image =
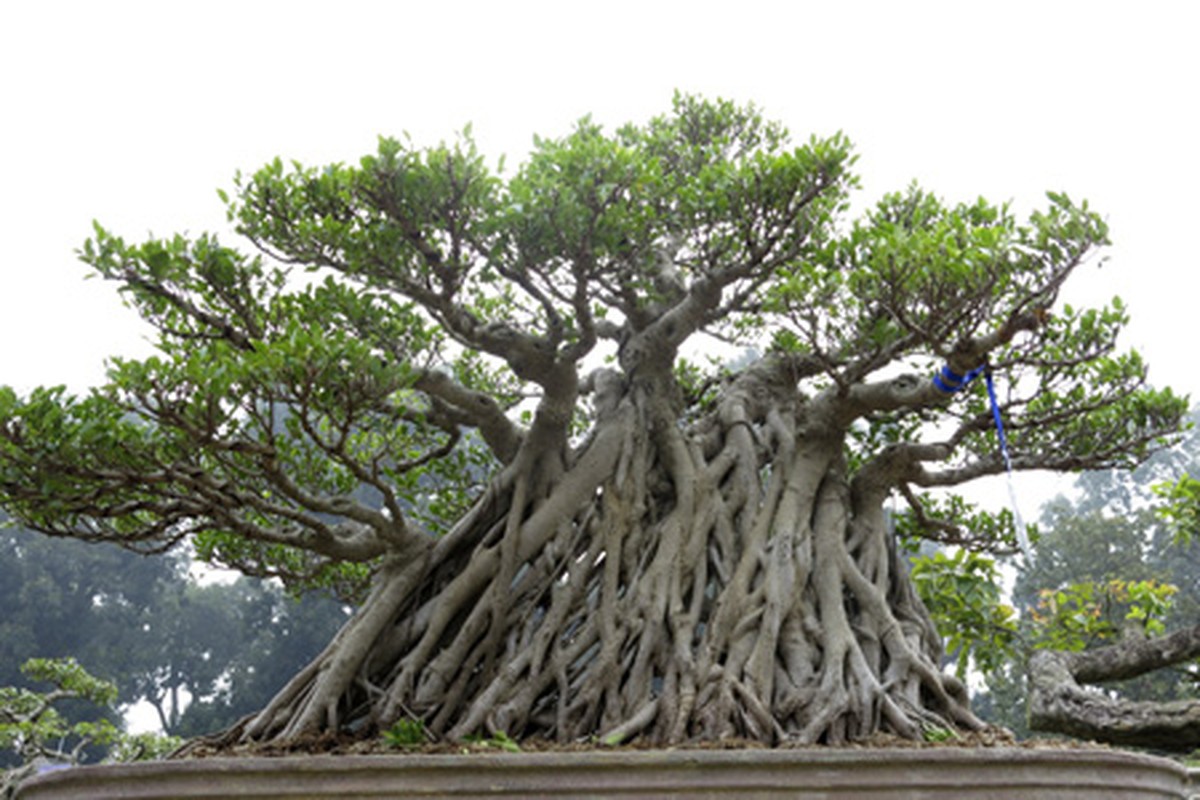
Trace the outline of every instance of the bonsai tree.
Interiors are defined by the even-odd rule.
[[[1176,430],[1186,403],[1146,385],[1142,359],[1113,351],[1124,308],[1076,309],[1055,304],[1063,283],[1107,241],[1106,225],[1096,213],[1058,193],[1026,221],[984,200],[955,206],[915,187],[886,197],[854,223],[846,221],[853,157],[841,134],[796,144],[753,108],[680,95],[666,115],[610,132],[586,118],[562,138],[537,139],[529,159],[508,178],[490,170],[469,136],[428,149],[390,138],[357,164],[314,168],[275,160],[222,195],[250,255],[207,235],[128,242],[98,225],[80,257],[119,288],[157,332],[157,356],[111,362],[109,383],[80,398],[56,388],[0,393],[0,505],[32,529],[157,553],[188,539],[206,560],[302,587],[330,587],[361,604],[337,637],[263,709],[228,731],[227,741],[284,741],[327,730],[380,731],[406,721],[437,737],[485,736],[664,743],[737,736],[757,740],[839,743],[884,731],[905,737],[980,727],[961,681],[940,671],[941,643],[897,549],[884,502],[894,494],[907,504],[906,532],[982,549],[1012,549],[1019,533],[1011,514],[985,515],[940,492],[1011,468],[1068,470],[1136,464]],[[968,374],[990,369],[1008,447],[1001,450],[988,394]]]
[[[24,763],[9,770],[0,770],[0,799],[9,800],[22,782],[40,770],[81,764],[86,760],[87,748],[94,745],[109,747],[108,759],[115,761],[128,761],[159,758],[179,745],[180,739],[149,734],[126,734],[106,718],[71,723],[55,706],[66,699],[77,698],[103,706],[111,706],[118,696],[115,684],[93,677],[73,659],[33,659],[22,663],[21,671],[32,679],[52,684],[54,688],[44,693],[10,686],[0,687],[0,748],[15,752]]]

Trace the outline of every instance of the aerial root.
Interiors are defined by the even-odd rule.
[[[880,729],[917,739],[927,727],[974,727],[960,684],[938,670],[939,646],[922,620],[927,618],[888,542],[881,515],[853,507],[836,442],[802,440],[792,415],[726,407],[722,446],[701,448],[675,427],[629,414],[595,436],[580,459],[545,496],[536,479],[512,479],[507,502],[491,501],[492,514],[472,516],[477,532],[457,532],[454,546],[438,544],[419,577],[386,596],[393,608],[360,612],[324,654],[291,683],[243,734],[259,740],[366,719],[378,729],[406,716],[420,720],[431,736],[458,739],[481,731],[562,741],[639,739],[655,744],[740,737],[766,742],[842,743]]]

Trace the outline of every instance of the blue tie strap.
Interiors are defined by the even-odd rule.
[[[963,389],[964,376],[955,373],[949,365],[945,365],[938,374],[933,377],[933,383],[936,388],[944,393],[951,394]]]
[[[934,376],[932,380],[933,385],[940,391],[947,394],[952,394],[962,390],[979,375],[986,371],[986,366],[980,366],[970,371],[965,375],[959,375],[947,364],[942,367],[941,371]]]

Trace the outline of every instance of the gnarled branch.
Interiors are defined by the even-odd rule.
[[[1125,679],[1200,657],[1200,625],[1156,639],[1128,639],[1118,644],[1094,650],[1080,652],[1038,651],[1030,662],[1031,693],[1029,703],[1030,727],[1035,730],[1059,733],[1111,743],[1185,752],[1200,747],[1200,701],[1194,700],[1161,703],[1125,701],[1100,690],[1086,689],[1080,685]]]

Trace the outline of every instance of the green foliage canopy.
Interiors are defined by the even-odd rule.
[[[699,331],[741,346],[764,345],[802,357],[847,393],[847,418],[862,417],[860,459],[939,418],[948,437],[895,450],[906,487],[949,487],[1002,470],[985,402],[976,392],[949,403],[932,392],[915,404],[849,388],[892,366],[931,371],[946,362],[962,373],[986,360],[1007,379],[1004,403],[1016,468],[1076,469],[1137,463],[1172,431],[1185,406],[1170,391],[1149,389],[1140,357],[1113,351],[1126,312],[1118,299],[1102,310],[1052,309],[1062,283],[1108,239],[1101,216],[1059,193],[1025,222],[985,200],[951,206],[917,187],[887,196],[848,231],[839,220],[854,180],[850,144],[841,134],[793,145],[784,129],[747,107],[680,96],[668,114],[609,133],[587,118],[561,139],[538,139],[531,157],[506,181],[490,170],[469,135],[424,150],[390,138],[358,163],[314,168],[278,160],[237,181],[227,200],[229,219],[259,253],[250,257],[210,236],[157,238],[133,245],[99,225],[80,255],[97,273],[119,283],[128,300],[158,331],[157,356],[111,362],[108,384],[80,398],[50,387],[24,397],[0,387],[0,502],[35,530],[157,551],[194,536],[199,554],[213,562],[360,597],[383,554],[411,552],[466,513],[490,470],[513,460],[521,443],[597,413],[577,402],[584,362],[603,342],[626,365],[676,357],[678,346]],[[527,425],[515,421],[522,400],[542,403]],[[928,517],[920,527],[934,536],[955,522]],[[651,329],[662,352],[637,351]]]

